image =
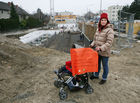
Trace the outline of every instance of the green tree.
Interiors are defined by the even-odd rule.
[[[14,19],[18,21],[19,21],[19,17],[17,13],[16,14],[16,10],[14,6],[13,2],[11,3],[10,12],[10,19]]]
[[[134,0],[131,4],[129,10],[130,13],[135,13],[135,17],[133,18],[137,19],[140,19],[140,6],[138,2],[138,0]]]
[[[134,0],[129,7],[129,5],[124,6],[122,10],[122,11],[131,13],[135,13],[135,15],[134,19],[140,19],[140,6],[139,8],[140,5],[138,1],[139,0]],[[124,14],[122,14],[121,17],[124,18],[127,16]],[[117,12],[120,13],[120,12],[121,11]]]
[[[22,20],[20,23],[20,27],[23,29],[25,29],[27,25],[27,21],[26,20]]]
[[[29,28],[39,27],[43,25],[43,22],[39,21],[40,20],[32,17],[29,17],[26,21],[27,24],[25,25]]]
[[[128,5],[127,5],[123,7],[122,11],[129,12],[129,10],[130,6]]]
[[[119,21],[120,19],[120,12],[122,11],[125,12],[129,12],[129,10],[130,6],[128,5],[125,6],[124,5],[121,11],[120,10],[118,12],[118,16],[119,14],[118,19]],[[121,21],[125,20],[123,19],[128,19],[128,15],[124,14],[126,13],[121,13]]]
[[[19,29],[19,19],[18,14],[17,14],[13,3],[11,3],[10,12],[10,19],[0,19],[0,31],[3,31],[1,32],[6,31],[17,29]]]

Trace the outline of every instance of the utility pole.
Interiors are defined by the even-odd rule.
[[[51,24],[54,24],[54,0],[50,0],[50,20]]]
[[[53,16],[54,14],[54,0],[50,0],[50,15]]]
[[[100,15],[102,11],[102,0],[100,0]]]

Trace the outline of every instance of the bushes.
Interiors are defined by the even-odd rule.
[[[14,29],[18,29],[19,27],[19,22],[18,24],[17,20],[9,19],[0,19],[0,30],[1,32],[6,31],[13,30]]]
[[[27,26],[27,21],[26,20],[22,20],[20,23],[20,27],[21,29],[25,29]]]
[[[21,28],[19,29],[33,28],[43,26],[43,22],[42,22],[37,19],[30,17],[26,20],[22,20],[20,23],[15,19],[0,19],[0,32],[3,32],[13,30],[18,29]]]
[[[26,21],[27,24],[26,27],[31,28],[43,26],[43,22],[39,21],[39,20],[32,17],[29,17]]]
[[[32,17],[30,17],[26,20],[22,20],[20,23],[20,28],[24,29],[29,28],[31,28],[43,26],[43,22],[39,21],[39,20]]]
[[[6,31],[7,31],[15,29],[18,29],[19,27],[19,19],[18,14],[17,14],[13,3],[11,3],[10,12],[10,19],[0,19],[0,31],[3,31],[1,32]]]
[[[0,19],[0,32],[3,32],[11,30],[19,29],[20,27],[20,29],[31,28],[43,26],[43,22],[39,21],[39,20],[32,17],[30,17],[26,20],[22,20],[20,23],[19,18],[19,17],[17,13],[16,14],[16,10],[13,3],[11,3],[10,12],[10,19]]]

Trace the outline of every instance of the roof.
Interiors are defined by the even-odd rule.
[[[26,11],[19,7],[17,9],[16,7],[17,14],[22,15],[29,15]]]
[[[9,11],[10,9],[10,5],[9,7],[8,3],[5,3],[0,1],[0,10],[5,10]]]
[[[0,10],[3,10],[10,11],[10,5],[9,7],[8,3],[2,2],[0,0]],[[16,5],[15,7],[17,12],[17,14],[22,15],[29,15],[26,11],[19,7],[16,8]]]

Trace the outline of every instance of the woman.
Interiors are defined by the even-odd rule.
[[[108,18],[108,17],[107,13],[102,13],[100,17],[100,22],[99,20],[98,28],[94,36],[93,42],[90,45],[90,47],[95,47],[95,49],[98,53],[99,54],[98,65],[98,72],[96,72],[89,78],[92,79],[99,79],[99,75],[101,68],[101,63],[102,61],[103,68],[103,72],[102,79],[99,83],[99,84],[103,84],[107,81],[108,71],[109,73],[108,62],[110,54],[110,49],[112,45],[114,37],[114,32],[112,28],[112,26],[109,21]]]

